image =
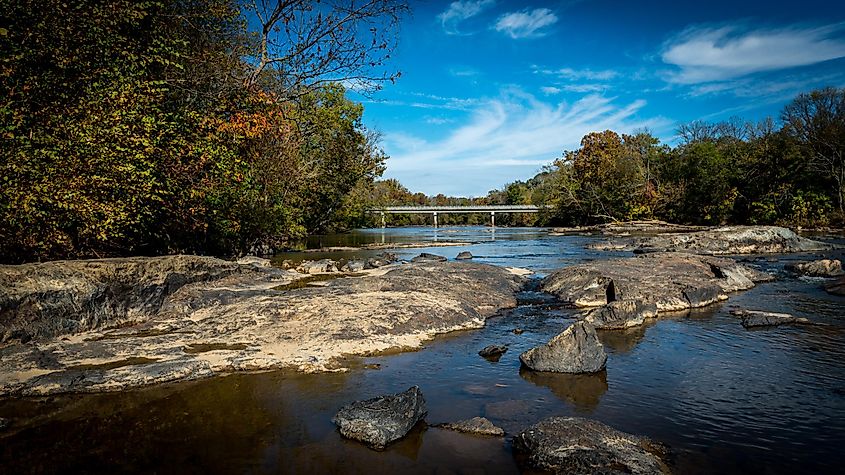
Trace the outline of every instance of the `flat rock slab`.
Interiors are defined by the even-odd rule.
[[[428,253],[422,253],[417,256],[411,259],[411,262],[440,262],[447,261],[446,257],[434,254]]]
[[[607,243],[599,243],[589,246],[595,249],[620,250],[630,250],[636,252],[680,251],[711,255],[761,254],[773,253],[777,254],[829,250],[838,248],[834,245],[805,238],[786,228],[773,226],[730,226],[687,233],[665,234],[643,238],[637,238]]]
[[[112,391],[151,384],[200,378],[228,372],[289,368],[306,372],[342,370],[337,360],[346,355],[368,355],[389,350],[417,348],[440,333],[480,327],[500,309],[516,306],[516,294],[525,279],[505,269],[478,263],[438,262],[387,266],[369,271],[364,277],[335,278],[322,287],[308,287],[286,290],[277,286],[302,276],[292,271],[233,265],[228,276],[184,285],[129,317],[122,313],[117,326],[91,324],[91,329],[52,338],[39,338],[23,343],[11,341],[0,347],[0,395],[38,395],[71,392]],[[42,312],[30,325],[52,326],[51,314]],[[66,302],[74,302],[75,293],[68,290]],[[118,300],[125,298],[114,288]]]
[[[836,277],[844,274],[841,261],[837,259],[823,259],[819,260],[786,265],[786,269],[799,275],[814,277]]]
[[[490,421],[483,417],[475,417],[470,419],[451,423],[445,423],[438,426],[442,428],[467,433],[490,436],[502,436],[506,433],[502,428],[496,426]]]
[[[629,300],[655,304],[658,312],[683,310],[691,308],[702,307],[727,298],[727,293],[752,288],[756,282],[771,280],[771,276],[740,264],[731,259],[675,252],[646,254],[629,258],[620,258],[597,261],[567,267],[550,274],[541,282],[541,289],[579,307],[599,307],[618,300]]]
[[[604,369],[607,360],[607,356],[602,345],[597,338],[596,332],[592,325],[583,321],[578,321],[545,344],[531,349],[520,355],[520,361],[528,368],[534,371],[565,373],[594,373]]]
[[[341,434],[345,437],[362,442],[373,448],[382,449],[391,443],[404,437],[427,413],[425,401],[419,387],[413,386],[404,392],[355,402],[341,408],[332,420],[338,427]]]
[[[527,458],[528,465],[534,468],[562,474],[661,474],[670,472],[664,461],[666,450],[662,445],[653,442],[648,438],[625,433],[596,421],[574,417],[553,417],[544,420],[518,434],[513,441],[514,450]]]
[[[796,317],[790,314],[748,310],[732,310],[732,314],[741,318],[742,325],[746,328],[760,327],[777,326],[785,324],[807,324],[811,323],[808,319],[800,317]]]
[[[550,233],[553,234],[598,233],[614,235],[625,234],[646,234],[686,232],[704,230],[708,228],[705,226],[694,226],[680,225],[657,220],[638,220],[636,221],[631,221],[607,223],[597,225],[559,228],[553,228]]]

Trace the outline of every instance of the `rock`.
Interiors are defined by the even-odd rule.
[[[336,262],[330,259],[322,259],[314,261],[304,261],[298,266],[296,270],[301,273],[308,274],[316,274],[338,272]]]
[[[624,433],[599,422],[575,417],[551,417],[533,425],[516,436],[513,442],[514,451],[527,458],[527,463],[533,468],[561,473],[574,474],[661,474],[669,473],[669,469],[662,458],[666,456],[666,449],[647,438]]]
[[[512,331],[514,334],[519,335],[523,334],[524,332],[524,330],[520,328],[514,328]]]
[[[776,326],[786,324],[792,324],[811,323],[808,319],[784,313],[777,313],[748,310],[732,310],[732,314],[741,318],[742,325],[746,328],[770,326]]]
[[[579,307],[598,307],[617,300],[630,300],[656,304],[658,312],[682,310],[706,305],[727,298],[727,293],[752,288],[756,282],[771,280],[771,276],[738,263],[731,259],[674,252],[648,254],[627,258],[599,260],[566,267],[547,276],[541,283],[541,289]]]
[[[411,259],[411,262],[437,262],[446,261],[447,259],[446,257],[434,254],[426,253],[422,253],[417,256]]]
[[[697,231],[706,229],[706,226],[691,226],[674,224],[656,220],[634,220],[636,221],[617,222],[607,223],[590,226],[583,226],[564,228],[553,228],[550,233],[553,235],[562,234],[585,233],[598,233],[615,235],[669,233]]]
[[[468,260],[473,258],[473,255],[468,251],[461,251],[456,257],[457,260]]]
[[[637,238],[625,241],[627,244],[626,249],[636,252],[683,251],[709,255],[764,254],[778,254],[829,250],[837,248],[837,245],[807,239],[786,228],[773,226],[730,226],[688,233],[665,234],[644,238]]]
[[[367,355],[395,349],[406,350],[419,347],[438,334],[482,327],[499,309],[517,306],[516,295],[525,280],[500,267],[469,262],[441,262],[397,265],[380,275],[331,279],[325,287],[278,288],[306,275],[276,268],[259,268],[221,261],[217,262],[232,274],[213,280],[188,284],[161,291],[168,294],[158,303],[141,306],[128,317],[116,318],[65,338],[42,337],[35,345],[8,341],[0,347],[0,395],[49,394],[72,392],[116,391],[151,384],[200,378],[232,372],[286,368],[308,372],[337,370],[345,355]],[[67,291],[66,319],[83,312],[115,314],[116,309],[95,307],[140,298],[133,293],[145,288],[147,280],[135,282],[128,276],[121,284],[100,288],[113,294],[92,299]],[[54,314],[35,306],[45,299],[56,299],[55,294],[40,295],[31,290],[28,328],[51,327]],[[14,279],[0,287],[0,298],[9,300],[23,283],[30,289],[48,288],[55,273],[49,272],[22,283]],[[0,316],[12,315],[19,309],[3,307]],[[8,320],[0,319],[0,329],[11,332],[16,326],[6,327]],[[88,306],[80,311],[77,302],[85,302]],[[162,275],[174,275],[173,271],[162,271]]]
[[[4,418],[0,418],[0,431],[4,430],[10,426],[10,422],[9,420]]]
[[[396,254],[385,252],[373,257],[367,259],[365,268],[369,269],[382,267],[394,263],[398,261],[398,257]]]
[[[829,293],[836,295],[841,295],[845,296],[845,277],[841,277],[833,282],[825,286],[825,290]]]
[[[484,348],[478,352],[479,355],[485,358],[498,360],[508,349],[508,347],[504,345],[489,345]]]
[[[528,368],[535,371],[543,371],[565,373],[592,373],[600,371],[605,367],[607,357],[592,325],[582,321],[573,324],[546,344],[529,350],[520,355],[520,361]]]
[[[366,266],[366,261],[358,260],[350,260],[340,269],[344,272],[355,273],[365,270]]]
[[[245,256],[236,260],[237,264],[244,265],[251,265],[257,267],[271,267],[271,261],[272,260],[254,256]]]
[[[374,448],[382,449],[391,443],[404,437],[427,413],[425,400],[418,386],[413,386],[405,392],[354,402],[340,409],[332,420],[339,428],[341,436],[362,442]]]
[[[438,426],[447,429],[467,433],[492,436],[503,436],[505,433],[503,429],[496,426],[490,421],[483,417],[475,417],[470,419],[451,423],[442,424]]]
[[[844,274],[841,261],[837,259],[824,259],[820,260],[791,264],[787,265],[785,268],[799,275],[815,277],[836,277]]]
[[[611,330],[614,329],[622,329],[642,325],[647,318],[653,318],[657,316],[657,305],[652,302],[645,302],[638,300],[615,300],[601,307],[588,311],[584,320],[592,325],[597,329]]]
[[[144,317],[158,312],[166,297],[190,283],[212,281],[234,274],[249,272],[252,266],[241,266],[231,261],[199,256],[176,255],[172,256],[63,261],[17,265],[0,265],[0,343],[15,339],[24,341],[51,337],[114,325]]]

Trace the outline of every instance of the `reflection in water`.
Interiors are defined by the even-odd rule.
[[[656,323],[656,319],[647,319],[643,325],[631,328],[614,330],[601,330],[597,331],[598,339],[609,353],[627,353],[633,350],[643,339],[648,328],[652,326]]]
[[[532,371],[522,367],[519,374],[522,378],[538,386],[547,387],[559,398],[575,406],[579,411],[590,412],[597,407],[602,396],[608,389],[606,370],[591,374],[570,374]]]

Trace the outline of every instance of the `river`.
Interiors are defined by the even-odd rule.
[[[577,312],[531,290],[521,293],[519,306],[489,320],[483,329],[450,334],[435,339],[420,351],[349,360],[352,372],[306,375],[282,371],[228,376],[117,393],[0,400],[0,416],[25,421],[0,438],[0,473],[138,472],[149,473],[517,473],[521,470],[511,453],[509,438],[486,438],[418,426],[408,437],[380,452],[341,438],[330,419],[340,406],[352,401],[420,386],[427,400],[430,424],[484,416],[511,435],[546,416],[575,415],[599,420],[623,431],[648,436],[671,446],[673,472],[685,474],[710,473],[841,473],[845,453],[845,298],[825,294],[818,279],[797,279],[782,271],[785,263],[814,255],[749,257],[752,264],[780,277],[701,311],[665,316],[633,331],[599,333],[609,356],[605,373],[581,376],[520,372],[519,353],[544,342],[573,322]],[[625,254],[584,250],[590,236],[551,236],[542,229],[468,227],[375,229],[309,239],[302,248],[380,243],[471,241],[463,246],[395,250],[404,259],[425,251],[452,257],[468,249],[478,262],[532,269],[538,277],[564,265]],[[826,325],[787,327],[746,331],[729,312],[734,307],[792,313]],[[346,251],[329,253],[293,252],[280,255],[276,259],[348,258],[382,251]],[[477,351],[492,343],[509,345],[509,351],[496,363],[477,356]],[[843,258],[842,251],[826,254]]]

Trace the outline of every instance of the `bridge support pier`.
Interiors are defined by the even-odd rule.
[[[491,217],[491,227],[495,227],[495,212],[492,212],[490,213]]]
[[[434,227],[437,228],[438,226],[438,214],[437,212],[433,212],[433,219]]]
[[[383,212],[381,212],[381,227],[384,228],[386,227],[385,213]]]

